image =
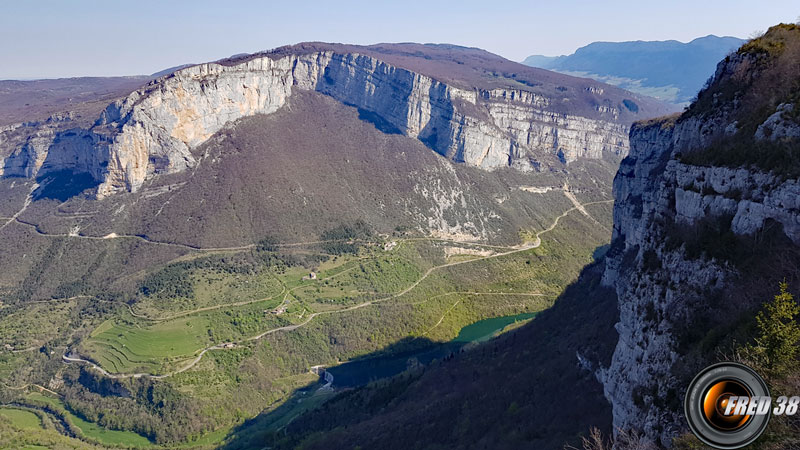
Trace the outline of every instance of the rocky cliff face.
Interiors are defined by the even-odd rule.
[[[634,125],[630,133],[631,151],[622,163],[614,182],[615,209],[612,249],[607,257],[603,283],[617,291],[620,315],[616,328],[620,337],[610,366],[599,371],[598,376],[613,407],[614,427],[639,431],[669,447],[671,439],[684,427],[681,404],[687,381],[681,371],[681,360],[688,353],[680,341],[682,329],[711,307],[710,299],[740,276],[735,262],[716,257],[690,255],[686,244],[675,233],[676,228],[687,230],[703,242],[703,224],[711,224],[747,240],[775,224],[794,245],[800,245],[800,185],[798,179],[779,175],[753,164],[739,167],[688,164],[684,160],[687,153],[702,151],[721,139],[737,133],[737,139],[752,139],[752,158],[756,162],[759,142],[768,138],[763,130],[769,128],[782,138],[791,137],[798,120],[787,117],[785,103],[772,104],[765,120],[761,117],[748,128],[742,126],[741,99],[746,97],[746,90],[730,103],[720,102],[712,112],[700,114],[691,109],[681,117]],[[753,67],[753,55],[739,54],[720,64],[712,87],[727,83],[732,74],[741,74],[744,68]],[[793,141],[782,141],[788,145],[798,145]]]
[[[319,91],[364,111],[365,118],[377,121],[379,126],[420,140],[440,154],[452,160],[489,170],[509,166],[524,170],[536,169],[557,157],[563,164],[583,157],[595,158],[628,152],[627,124],[619,119],[623,104],[612,105],[600,88],[589,92],[595,98],[592,117],[562,113],[563,105],[554,108],[549,97],[525,89],[461,87],[382,61],[377,57],[329,50],[298,54],[267,54],[238,63],[197,65],[174,72],[109,105],[93,127],[87,130],[41,124],[0,132],[0,147],[5,175],[36,176],[40,171],[68,169],[89,172],[100,184],[96,193],[100,198],[119,191],[135,191],[154,174],[180,172],[197,164],[198,156],[192,151],[228,124],[242,117],[271,113],[282,107],[294,89]]]
[[[31,177],[51,171],[72,170],[82,172],[94,169],[95,176],[101,176],[100,163],[97,150],[102,141],[101,137],[74,123],[70,114],[56,114],[43,121],[29,122],[7,126],[0,128],[0,148],[7,154],[0,164],[0,176]]]
[[[616,289],[619,301],[620,319],[616,326],[620,338],[610,367],[601,370],[600,377],[613,410],[615,428],[641,430],[666,445],[682,426],[681,410],[655,407],[659,399],[682,398],[682,380],[675,376],[675,367],[679,362],[677,324],[690,323],[695,313],[707,306],[708,297],[737,275],[737,271],[724,261],[688,258],[684,248],[669,249],[664,223],[676,223],[691,227],[710,218],[726,222],[736,235],[753,235],[763,230],[768,220],[780,223],[786,235],[796,244],[800,244],[800,184],[795,180],[782,180],[773,174],[743,169],[693,166],[681,163],[674,158],[675,140],[686,129],[680,124],[674,127],[663,122],[648,126],[634,127],[631,133],[631,153],[623,162],[614,183],[616,205],[614,215],[614,240],[617,246],[607,259],[603,283]]]

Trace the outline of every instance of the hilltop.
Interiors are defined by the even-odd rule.
[[[679,105],[688,105],[713,73],[716,63],[745,42],[740,38],[709,35],[684,43],[674,40],[662,41],[595,42],[578,49],[573,54],[554,57],[532,55],[524,60],[522,64],[594,79],[615,85],[641,94],[648,95]]]

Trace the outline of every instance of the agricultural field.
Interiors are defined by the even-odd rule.
[[[0,408],[0,416],[1,416],[9,420],[12,426],[21,430],[37,430],[42,429],[42,422],[40,417],[34,413],[28,410],[13,408]]]
[[[430,250],[422,241],[401,245],[388,252],[379,251],[377,246],[362,249],[357,255],[333,257],[317,268],[313,280],[310,271],[302,267],[286,268],[268,268],[249,278],[234,271],[191,271],[191,286],[187,288],[160,282],[159,295],[143,297],[149,307],[140,308],[138,302],[117,317],[106,320],[76,349],[79,354],[88,356],[100,366],[114,374],[147,373],[161,375],[182,369],[204,349],[220,345],[234,346],[273,329],[304,323],[312,314],[334,312],[341,308],[389,296],[412,285],[430,265],[421,255]],[[168,316],[147,316],[142,311],[153,311],[158,302],[170,302],[173,306],[185,299],[181,296],[167,297],[162,292],[182,293],[183,288],[200,298],[225,298],[228,287],[246,284],[242,281],[253,281],[248,296],[239,295],[229,301],[183,303],[191,309],[177,310],[173,308]],[[208,293],[215,287],[224,287],[213,294]],[[172,284],[180,284],[184,280],[175,280]],[[201,278],[205,274],[212,278]]]
[[[27,397],[33,405],[45,406],[59,414],[75,433],[86,440],[99,445],[116,447],[121,446],[126,448],[133,447],[147,447],[153,444],[146,438],[133,432],[107,429],[95,423],[90,422],[80,417],[67,408],[61,400],[57,398],[39,393],[31,393]]]
[[[325,402],[336,392],[317,392],[320,378],[308,369],[315,366],[329,367],[367,358],[386,358],[419,352],[447,342],[469,343],[491,338],[499,330],[512,329],[549,306],[591,258],[596,247],[608,241],[610,230],[597,224],[610,221],[610,207],[606,203],[587,205],[585,214],[575,208],[566,212],[546,230],[519,230],[524,242],[512,247],[416,236],[397,237],[371,236],[340,244],[310,244],[285,248],[269,243],[242,250],[182,256],[138,275],[134,291],[128,291],[123,302],[108,297],[84,296],[10,309],[10,319],[51,312],[53,323],[69,317],[71,329],[80,331],[67,337],[56,325],[45,340],[35,342],[25,336],[39,335],[0,317],[0,326],[17,329],[18,345],[36,345],[29,353],[0,353],[0,367],[17,386],[27,379],[24,368],[33,361],[34,371],[51,374],[37,382],[52,385],[64,398],[30,394],[24,399],[33,404],[48,402],[77,428],[85,442],[136,447],[170,445],[198,448],[227,440],[235,426],[268,410],[272,428],[279,428],[298,415]],[[162,417],[189,416],[205,418],[187,425],[160,422]]]

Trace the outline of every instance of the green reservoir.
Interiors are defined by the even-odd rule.
[[[358,359],[327,369],[334,377],[333,386],[338,388],[362,386],[372,381],[397,375],[413,365],[418,364],[427,365],[435,359],[441,359],[458,352],[467,344],[489,340],[501,332],[508,326],[517,322],[533,318],[538,313],[522,313],[520,314],[484,319],[462,328],[457,336],[452,341],[444,343],[433,343],[418,349],[382,356]]]
[[[517,322],[533,318],[537,313],[523,313],[515,315],[498,317],[486,319],[476,322],[461,329],[457,337],[451,342],[458,343],[482,342],[490,339],[495,336],[508,326]]]

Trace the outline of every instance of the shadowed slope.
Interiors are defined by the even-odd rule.
[[[260,433],[256,428],[242,430],[227,448],[291,448],[301,443],[303,448],[460,449],[508,449],[527,448],[560,449],[566,441],[576,444],[577,436],[594,426],[610,430],[610,408],[603,396],[602,389],[590,370],[582,367],[578,356],[608,364],[617,338],[613,325],[617,321],[616,298],[612,290],[598,286],[603,266],[596,264],[586,268],[578,281],[569,287],[552,308],[541,313],[529,324],[480,348],[435,365],[422,373],[407,374],[390,381],[344,393],[315,411],[301,416],[276,435]]]

